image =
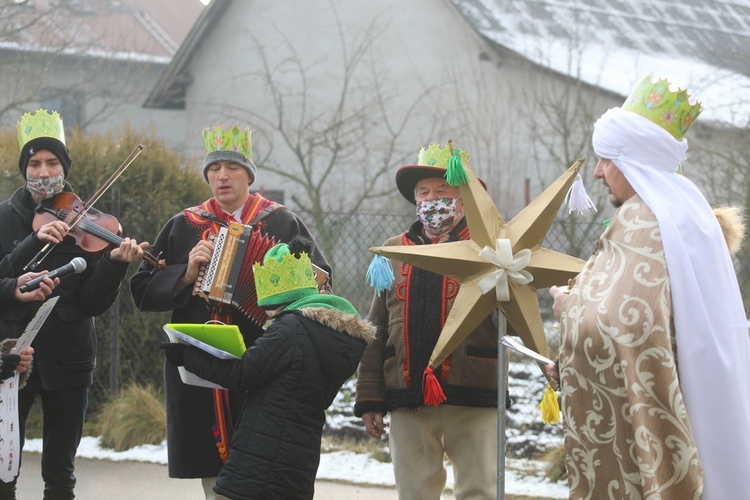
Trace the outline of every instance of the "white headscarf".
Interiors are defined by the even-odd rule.
[[[686,159],[687,140],[677,140],[663,128],[635,113],[613,107],[594,124],[593,147],[599,157],[611,160],[655,215],[662,237],[672,296],[680,386],[704,470],[704,500],[747,498],[750,494],[750,473],[746,470],[750,460],[750,343],[748,324],[735,272],[721,228],[706,199],[691,181],[676,172],[679,163]]]

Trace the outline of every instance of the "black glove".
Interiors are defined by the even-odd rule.
[[[3,353],[1,357],[2,361],[2,365],[0,369],[0,380],[4,380],[13,376],[20,361],[20,355],[16,354],[7,354]]]
[[[159,345],[160,349],[164,350],[165,356],[168,361],[176,366],[184,366],[184,354],[187,347],[186,345],[178,343],[174,343],[166,341],[162,341]]]

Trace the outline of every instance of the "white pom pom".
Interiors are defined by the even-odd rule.
[[[575,211],[578,215],[589,213],[590,210],[597,211],[596,207],[589,197],[587,193],[580,174],[576,174],[576,178],[567,195],[567,201],[570,214]]]

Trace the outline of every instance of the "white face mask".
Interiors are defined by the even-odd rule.
[[[441,198],[433,200],[418,202],[416,209],[417,215],[424,228],[433,233],[439,234],[445,232],[455,221],[458,215],[456,206],[458,198]]]
[[[52,198],[64,190],[64,174],[59,174],[61,175],[45,178],[39,178],[27,177],[26,189],[29,191],[34,199],[45,200]]]

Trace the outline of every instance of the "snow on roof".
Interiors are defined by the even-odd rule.
[[[483,37],[539,65],[626,97],[642,77],[649,73],[669,79],[672,83],[688,90],[693,97],[703,103],[702,119],[744,127],[750,125],[750,55],[747,50],[750,45],[750,0],[627,0],[451,0],[455,6]]]
[[[198,0],[72,0],[66,3],[49,0],[25,0],[6,5],[0,13],[4,24],[0,32],[0,49],[64,54],[165,63],[170,61],[205,6]]]

